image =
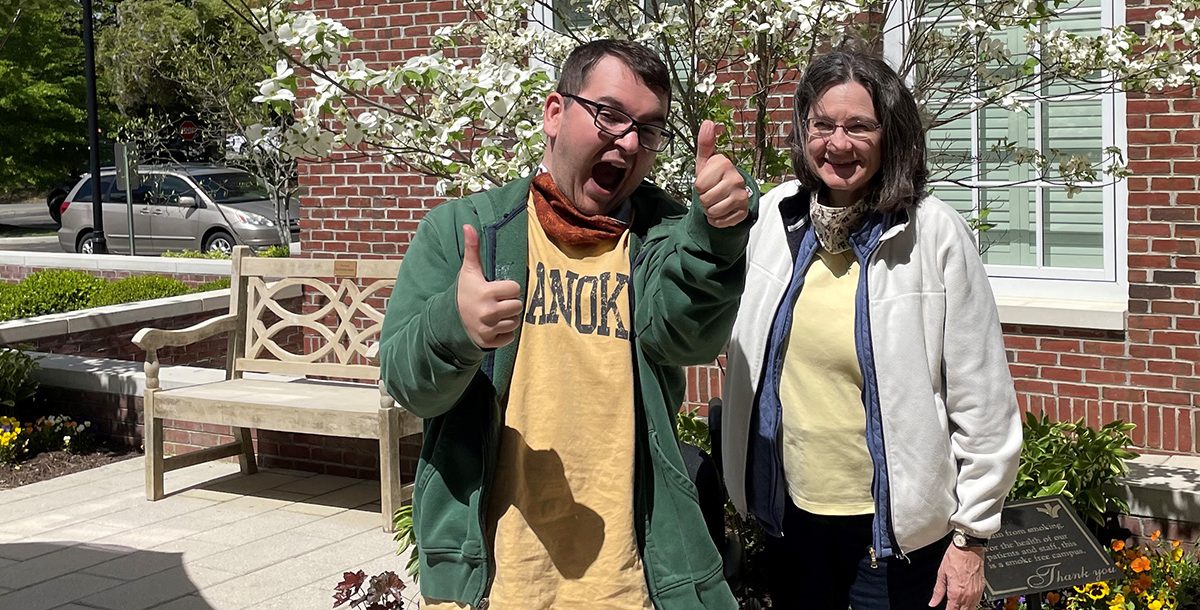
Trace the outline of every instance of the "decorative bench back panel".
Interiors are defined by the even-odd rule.
[[[379,368],[367,363],[367,350],[378,340],[384,317],[384,304],[391,293],[400,264],[397,260],[289,259],[235,256],[233,262],[233,281],[231,293],[231,313],[244,313],[245,326],[237,333],[234,353],[240,354],[234,363],[235,374],[257,372],[354,379],[377,379]],[[302,332],[308,339],[301,354],[284,347],[297,344],[290,339]],[[301,300],[285,298],[294,295],[298,286],[307,297]]]

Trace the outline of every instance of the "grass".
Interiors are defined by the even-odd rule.
[[[0,224],[0,238],[28,237],[47,236],[52,236],[56,235],[55,229],[40,227],[25,227],[10,225]]]

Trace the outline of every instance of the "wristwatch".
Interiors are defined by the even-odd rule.
[[[961,549],[980,548],[986,547],[988,543],[988,539],[967,534],[964,530],[956,528],[953,532],[951,540],[953,545]]]

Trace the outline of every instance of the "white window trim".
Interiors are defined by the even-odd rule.
[[[1040,269],[1034,274],[1031,269],[997,265],[986,265],[1002,323],[1111,330],[1125,330],[1128,310],[1128,184],[1124,179],[1105,189],[1105,203],[1113,206],[1112,214],[1104,216],[1104,251],[1113,253],[1112,263],[1101,270],[1074,270],[1070,279],[1057,276],[1053,269]],[[903,53],[903,48],[910,36],[906,23],[908,4],[905,0],[894,0],[894,4],[886,16],[884,58],[893,67],[899,66]],[[1104,124],[1105,136],[1104,146],[1116,146],[1127,154],[1126,99],[1124,92],[1119,91],[1114,95],[1103,96],[1104,114],[1112,119]],[[1122,26],[1125,21],[1124,3],[1119,0],[1102,1],[1101,22],[1104,27]]]

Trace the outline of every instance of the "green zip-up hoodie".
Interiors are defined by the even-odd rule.
[[[484,515],[496,464],[503,410],[519,340],[494,351],[481,350],[469,339],[457,310],[456,281],[463,257],[462,224],[472,224],[480,234],[481,259],[487,279],[514,279],[527,294],[527,200],[532,175],[499,188],[440,205],[424,217],[402,263],[381,332],[381,379],[400,405],[424,419],[424,441],[417,467],[413,508],[423,596],[461,602],[477,609],[484,607],[492,573]],[[651,597],[658,610],[735,609],[737,605],[723,576],[721,558],[707,535],[694,486],[687,475],[675,437],[674,416],[685,396],[683,366],[713,361],[728,341],[745,279],[745,248],[757,205],[757,185],[747,176],[751,189],[751,218],[732,228],[711,228],[697,201],[689,209],[646,182],[630,196],[635,210],[631,236],[631,333],[636,415],[635,528]]]

